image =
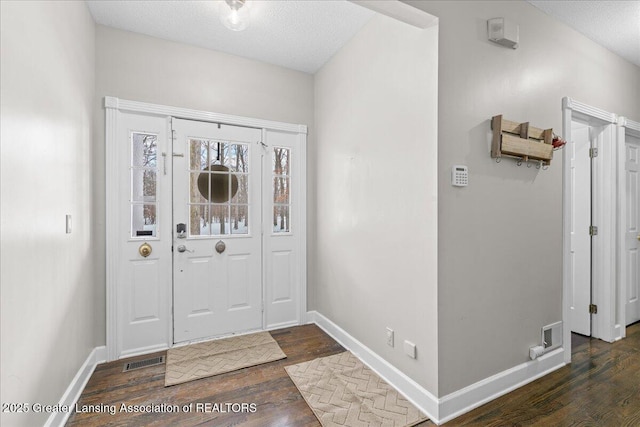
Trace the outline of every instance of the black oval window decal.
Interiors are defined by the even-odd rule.
[[[238,180],[236,176],[230,173],[230,169],[222,165],[211,165],[208,167],[204,168],[198,176],[197,182],[198,190],[203,197],[213,203],[222,203],[227,202],[234,197],[238,190]],[[231,185],[228,184],[231,179]]]

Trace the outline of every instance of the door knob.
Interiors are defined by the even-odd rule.
[[[221,240],[217,242],[215,246],[215,250],[220,254],[224,252],[226,248],[226,247],[225,243]]]
[[[149,244],[145,242],[139,248],[139,254],[144,257],[146,258],[147,257],[151,254],[152,250],[152,248]]]
[[[184,245],[179,245],[177,248],[178,252],[182,252],[181,253],[186,251],[186,246]]]
[[[637,237],[637,238],[640,242],[640,233]]]

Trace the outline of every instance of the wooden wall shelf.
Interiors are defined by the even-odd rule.
[[[493,133],[491,156],[493,158],[499,159],[506,156],[520,159],[525,162],[532,160],[542,162],[543,165],[549,165],[553,157],[553,129],[541,129],[529,125],[529,122],[521,123],[511,121],[503,119],[502,115],[497,115],[492,118],[491,125]]]

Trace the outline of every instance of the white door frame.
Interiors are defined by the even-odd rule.
[[[109,361],[119,358],[117,312],[118,294],[117,271],[119,266],[118,241],[119,230],[118,205],[121,196],[118,191],[118,177],[121,172],[118,168],[118,116],[120,112],[127,112],[151,115],[168,118],[172,117],[258,128],[268,131],[280,131],[296,134],[299,142],[299,157],[306,163],[306,144],[307,126],[196,110],[154,104],[120,99],[116,97],[104,97],[105,116],[106,209],[106,337],[107,357]],[[298,208],[296,214],[301,220],[298,226],[299,237],[297,250],[299,255],[296,281],[298,285],[298,324],[304,324],[307,310],[306,263],[306,182],[306,173],[303,169],[299,176]],[[171,329],[170,341],[166,343],[166,348],[171,347],[173,342],[173,332]],[[264,322],[263,327],[267,330],[270,326]],[[169,305],[166,310],[172,310]],[[169,127],[170,121],[166,120]]]
[[[563,100],[563,139],[571,141],[571,120],[579,120],[596,125],[610,125],[610,140],[598,147],[599,153],[594,162],[597,174],[594,189],[595,196],[592,202],[599,232],[597,237],[593,241],[594,248],[593,285],[593,301],[598,307],[598,314],[592,316],[592,336],[611,342],[621,338],[622,327],[617,323],[616,292],[618,285],[616,278],[617,225],[616,221],[617,187],[616,164],[618,160],[616,139],[614,130],[617,119],[616,115],[566,97]],[[571,245],[572,214],[571,210],[572,190],[570,183],[571,158],[564,152],[563,161],[563,327],[564,359],[567,364],[571,362],[571,344],[570,301],[572,277],[569,260]]]
[[[617,199],[618,213],[617,217],[618,223],[618,254],[624,253],[625,249],[626,228],[625,225],[625,214],[627,205],[627,201],[625,189],[625,171],[626,151],[625,153],[626,134],[640,138],[640,122],[636,122],[623,117],[619,117],[617,123],[617,146],[618,152],[617,163],[618,173],[617,177],[618,181],[618,188]],[[626,279],[627,265],[625,256],[618,256],[617,270],[619,281],[619,298],[617,302],[617,307],[619,322],[622,326],[621,331],[621,338],[626,337],[626,307],[627,295]]]

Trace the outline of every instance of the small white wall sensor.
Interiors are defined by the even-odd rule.
[[[468,170],[467,166],[461,165],[454,165],[452,168],[451,179],[452,186],[456,186],[460,187],[468,185]]]
[[[488,36],[489,40],[506,47],[517,49],[519,45],[519,26],[503,18],[494,18],[488,20]]]

